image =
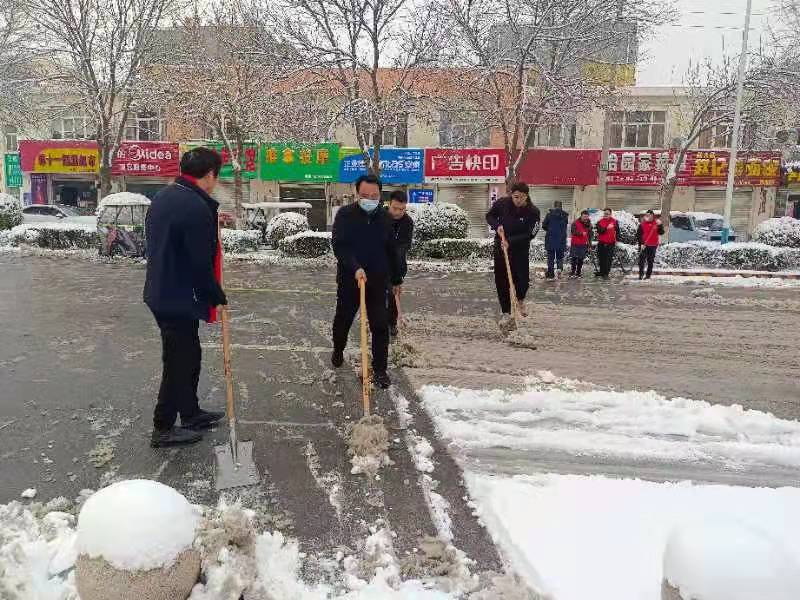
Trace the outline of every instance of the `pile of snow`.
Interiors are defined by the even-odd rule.
[[[414,240],[422,241],[451,238],[460,239],[466,238],[469,230],[470,224],[468,216],[464,209],[454,204],[446,203],[434,203],[430,204],[417,204],[409,205],[408,213],[414,222]]]
[[[664,556],[664,581],[680,593],[681,597],[708,600],[796,600],[800,595],[800,557],[791,553],[781,540],[755,528],[733,521],[727,521],[714,517],[712,521],[694,519],[678,526],[669,537]]]
[[[626,244],[636,244],[636,234],[639,224],[639,220],[631,213],[627,211],[621,210],[619,211],[612,211],[613,218],[617,220],[619,227],[617,238],[618,242]],[[593,225],[596,226],[598,221],[603,218],[603,211],[596,211],[589,216]]]
[[[128,480],[116,483],[97,492],[88,499],[80,512],[77,531],[77,547],[79,554],[84,554],[92,558],[102,558],[119,570],[147,570],[170,566],[182,552],[192,547],[201,517],[183,495],[173,489],[158,482],[149,480]]]
[[[15,227],[11,230],[11,241],[13,245],[28,244],[51,250],[82,249],[95,248],[99,246],[99,237],[96,226],[89,224],[56,222],[58,223],[44,223],[22,224]]]
[[[299,258],[318,258],[323,256],[332,252],[331,237],[331,232],[323,232],[305,231],[287,237],[281,240],[278,246],[282,254],[288,257]]]
[[[781,546],[794,571],[778,582],[762,581],[762,593],[780,586],[793,593],[788,596],[763,593],[746,596],[684,596],[704,600],[787,600],[798,597],[796,582],[800,559],[800,488],[767,489],[681,483],[653,483],[644,481],[568,475],[545,475],[497,477],[467,473],[465,479],[479,516],[513,566],[540,594],[560,600],[615,599],[659,600],[663,575],[663,556],[670,535],[678,526],[705,521],[722,520],[761,532]],[[735,571],[751,572],[752,549],[741,548],[738,558],[720,548],[732,541],[723,532],[706,529],[714,538],[707,542],[732,561],[725,574],[733,580]]]
[[[261,234],[258,230],[239,230],[227,229],[221,229],[220,235],[223,249],[226,253],[239,254],[256,251],[260,242]]]
[[[757,242],[720,244],[711,242],[694,241],[685,243],[671,243],[660,246],[656,256],[656,264],[661,267],[674,268],[698,268],[767,271],[773,272],[800,268],[800,249],[792,248],[776,247]]]
[[[266,240],[269,245],[274,248],[278,248],[281,241],[298,233],[308,231],[309,227],[308,220],[303,214],[294,212],[283,212],[270,219],[266,228]]]
[[[789,217],[783,217],[769,219],[759,224],[755,229],[752,237],[755,242],[759,242],[771,246],[800,248],[800,220]]]

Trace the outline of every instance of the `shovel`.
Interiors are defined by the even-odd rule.
[[[518,302],[512,274],[508,252],[505,243],[505,236],[501,234],[501,247],[503,251],[504,258],[507,274],[507,278],[509,282],[509,290],[510,294],[512,315],[511,325],[512,329],[517,327],[517,322],[520,316]]]
[[[369,357],[367,347],[367,321],[366,298],[366,284],[363,279],[358,282],[360,294],[360,344],[361,358],[362,380],[362,396],[364,412],[364,417],[369,416],[370,412],[370,396],[371,386],[369,368]]]
[[[235,405],[231,362],[232,356],[230,338],[230,319],[228,307],[224,304],[221,308],[224,371],[226,386],[227,402],[226,409],[229,425],[229,443],[215,447],[214,452],[216,461],[215,478],[217,491],[244,486],[256,485],[260,483],[260,476],[253,458],[254,443],[250,441],[239,441],[237,435]],[[220,269],[220,285],[223,285],[222,278],[222,269]]]

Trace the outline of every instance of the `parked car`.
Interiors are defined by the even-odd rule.
[[[97,221],[96,216],[82,216],[78,211],[71,207],[62,205],[30,205],[22,208],[23,216],[23,222],[27,224],[46,223],[56,223],[61,222],[95,226]]]
[[[717,242],[721,241],[722,231],[725,227],[725,220],[723,216],[715,213],[689,212],[679,212],[675,211],[670,213],[671,219],[671,229],[669,238],[671,242],[704,241],[712,241]],[[736,234],[733,228],[728,223],[729,235],[729,241],[736,241]]]

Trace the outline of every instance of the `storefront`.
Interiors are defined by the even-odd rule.
[[[261,165],[260,176],[263,181],[274,181],[279,182],[280,201],[302,201],[311,203],[312,208],[308,213],[309,227],[316,231],[325,231],[328,227],[329,218],[332,212],[329,197],[329,186],[338,180],[340,168],[340,149],[338,144],[330,143],[311,145],[275,143],[262,145],[260,160]]]
[[[234,175],[234,169],[230,151],[224,143],[216,141],[199,142],[194,141],[179,144],[179,155],[193,148],[201,146],[215,150],[220,154],[223,164],[220,172],[219,181],[214,192],[214,197],[220,204],[220,210],[231,214],[235,212],[236,200],[236,183]],[[250,182],[258,176],[258,145],[254,143],[245,143],[243,151],[244,156],[240,157],[238,161],[241,167],[241,193],[242,203],[250,202],[251,195]],[[237,152],[232,152],[235,157]]]
[[[554,149],[531,149],[526,152],[518,168],[517,178],[530,186],[532,200],[542,213],[553,207],[556,201],[562,202],[562,207],[573,219],[578,208],[575,198],[577,188],[596,185],[598,176],[599,154],[592,150]]]
[[[489,229],[485,220],[492,198],[497,196],[496,186],[505,182],[507,163],[505,150],[501,149],[480,148],[478,149],[425,149],[424,175],[426,183],[435,185],[435,201],[455,204],[466,210],[470,223],[470,236],[480,238],[489,237]]]
[[[112,173],[120,181],[121,189],[129,192],[141,194],[151,199],[164,187],[173,181],[179,174],[180,151],[178,143],[160,142],[123,142],[113,160]]]
[[[800,163],[795,162],[785,165],[784,169],[783,186],[778,190],[774,215],[775,217],[789,216],[800,220]]]
[[[24,194],[25,204],[64,204],[88,213],[96,209],[98,192],[99,154],[96,143],[91,141],[43,140],[23,140],[19,142],[21,171],[30,179],[29,191]]]

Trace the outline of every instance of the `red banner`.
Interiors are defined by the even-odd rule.
[[[476,149],[425,149],[425,166],[424,173],[426,181],[437,182],[482,183],[501,182],[505,181],[507,163],[505,150],[501,149],[480,148]]]
[[[639,187],[660,186],[671,158],[670,152],[663,150],[610,150],[609,154],[607,180],[608,185],[621,186],[632,186]]]
[[[597,184],[600,159],[600,152],[596,150],[554,149],[531,149],[526,152],[519,167],[517,174],[517,179],[530,185],[551,186],[588,186]]]
[[[711,151],[701,150],[687,153],[684,163],[678,173],[679,185],[686,186],[706,186],[725,187],[727,182],[730,153],[726,151]],[[777,152],[749,152],[737,156],[735,186],[776,187],[780,185],[781,173],[781,154]]]
[[[112,174],[130,176],[175,177],[179,175],[180,152],[178,143],[158,142],[123,142],[114,158],[112,165]]]

